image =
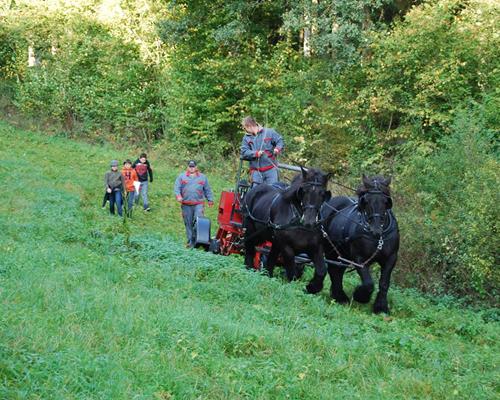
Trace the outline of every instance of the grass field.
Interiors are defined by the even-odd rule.
[[[217,256],[183,248],[183,228],[171,189],[179,169],[152,157],[156,175],[151,191],[152,213],[137,212],[126,224],[101,209],[102,177],[111,158],[123,159],[133,154],[28,132],[0,123],[0,170],[4,186],[0,206],[0,399],[425,399],[499,399],[499,317],[495,310],[461,309],[451,297],[431,301],[415,291],[390,289],[391,316],[372,315],[369,305],[340,306],[330,302],[327,287],[317,297],[303,294],[304,281],[289,284],[244,270],[241,258]],[[226,179],[210,177],[216,193],[229,184]],[[356,281],[351,276],[346,289],[351,293]]]

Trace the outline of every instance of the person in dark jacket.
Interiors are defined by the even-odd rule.
[[[147,159],[147,153],[142,153],[137,160],[133,163],[132,167],[136,170],[140,183],[139,192],[142,196],[143,202],[143,207],[144,211],[150,211],[148,199],[148,177],[151,184],[153,181],[153,171],[149,162]],[[139,195],[137,195],[135,199],[136,204],[140,203],[139,202]]]
[[[181,203],[182,214],[185,226],[187,240],[186,247],[193,247],[196,239],[193,235],[193,225],[197,217],[204,215],[204,207],[205,199],[208,200],[208,206],[213,207],[213,194],[207,178],[204,174],[200,173],[197,167],[196,161],[190,160],[186,171],[180,174],[175,181],[174,190],[177,201]]]
[[[122,193],[124,189],[125,185],[124,177],[118,169],[118,160],[111,160],[111,170],[107,172],[104,177],[104,183],[106,192],[109,194],[110,210],[110,214],[115,214],[115,205],[116,203],[118,214],[122,217],[122,210],[123,198]]]
[[[252,185],[263,183],[271,184],[278,181],[278,170],[276,156],[282,152],[284,148],[284,141],[280,134],[271,128],[262,127],[253,117],[249,116],[243,119],[242,126],[246,133],[242,140],[240,151],[241,158],[250,162],[250,169]]]

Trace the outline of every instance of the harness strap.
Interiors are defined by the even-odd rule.
[[[344,258],[341,254],[339,250],[332,241],[322,225],[321,229],[323,236],[328,242],[332,247],[337,254],[337,258],[351,266],[358,268],[365,268],[376,256],[383,248],[384,242],[382,235],[380,237],[378,241],[377,247],[372,255],[366,260],[360,264],[348,259]]]

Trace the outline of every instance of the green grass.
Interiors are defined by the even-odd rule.
[[[100,148],[59,138],[21,131],[0,123],[0,169],[4,184],[0,209],[0,399],[362,399],[499,399],[499,325],[496,311],[462,309],[449,297],[433,302],[415,291],[392,288],[389,296],[392,309],[391,317],[371,315],[370,306],[340,306],[330,302],[327,287],[318,297],[303,294],[304,281],[289,284],[244,270],[241,258],[216,256],[183,248],[183,225],[172,192],[173,181],[180,169],[151,156],[156,175],[151,191],[152,214],[137,213],[126,225],[100,208],[103,175],[111,158],[133,157],[105,146]],[[232,184],[225,179],[209,176],[216,192]],[[348,279],[348,291],[352,292],[356,279]]]

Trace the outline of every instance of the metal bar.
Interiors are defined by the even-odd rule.
[[[297,166],[280,163],[278,163],[278,168],[283,169],[291,170],[292,171],[301,172],[301,167]],[[307,171],[308,168],[304,167],[302,167],[303,169]]]
[[[235,193],[238,193],[239,183],[240,183],[242,168],[243,164],[243,160],[244,159],[240,158],[239,168],[238,169],[237,176],[236,180]]]
[[[239,188],[241,176],[241,174],[243,166],[243,160],[241,157],[237,174],[236,185],[234,191],[234,198],[232,203],[230,217],[230,221],[232,221],[234,216],[236,203],[240,200],[239,197]]]
[[[348,268],[353,266],[339,261],[325,259],[326,264],[340,267],[344,267]],[[312,260],[307,257],[299,256],[295,256],[295,262],[299,264],[312,264]],[[260,247],[256,247],[256,250],[261,253],[268,255],[270,251],[268,248]]]

